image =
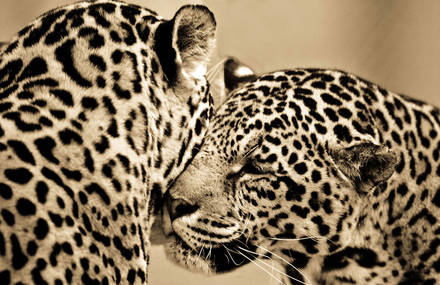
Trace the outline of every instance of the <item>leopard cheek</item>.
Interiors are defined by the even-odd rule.
[[[212,266],[213,268],[212,262],[207,258],[200,258],[201,251],[197,252],[193,250],[186,245],[183,244],[181,240],[174,236],[170,236],[166,245],[165,246],[165,252],[168,258],[177,264],[194,272],[198,272],[206,274],[213,274]]]

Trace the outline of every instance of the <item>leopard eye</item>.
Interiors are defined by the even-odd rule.
[[[241,172],[248,174],[264,174],[264,173],[263,169],[257,166],[256,162],[252,159],[248,159],[244,165],[241,170]]]
[[[248,174],[255,175],[264,174],[265,172],[263,169],[256,164],[256,161],[250,158],[247,158],[244,164],[238,164],[233,167],[232,168],[231,172],[227,175],[226,179],[232,179],[237,178],[243,175],[244,174]]]
[[[238,159],[236,163],[232,166],[231,170],[226,178],[231,179],[239,177],[244,174],[264,174],[263,169],[257,165],[257,162],[252,156],[253,153],[262,146],[263,136],[258,136],[254,138],[247,148],[248,149],[241,158]]]

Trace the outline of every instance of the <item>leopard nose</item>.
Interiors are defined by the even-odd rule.
[[[199,209],[199,205],[192,204],[185,200],[181,198],[174,198],[170,196],[172,195],[166,195],[165,200],[166,198],[166,205],[171,221],[173,221],[178,218],[181,217],[192,214],[193,213]]]

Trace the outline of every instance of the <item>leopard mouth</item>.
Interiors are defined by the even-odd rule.
[[[162,217],[162,224],[163,230],[167,238],[166,249],[167,254],[174,262],[191,270],[209,274],[214,273],[222,273],[231,271],[249,263],[259,256],[255,253],[256,249],[243,235],[237,238],[224,243],[205,243],[200,246],[188,243],[174,230],[166,209],[165,208]]]
[[[256,247],[252,246],[243,239],[234,240],[230,242],[226,243],[211,245],[207,245],[197,248],[192,247],[181,238],[178,234],[173,232],[168,235],[168,242],[166,251],[171,258],[179,264],[192,270],[201,271],[205,273],[224,273],[232,271],[251,262],[258,257],[257,254],[253,254],[250,252],[255,252]]]

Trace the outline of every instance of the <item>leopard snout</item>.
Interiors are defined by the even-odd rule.
[[[177,219],[184,216],[190,215],[197,211],[200,207],[199,205],[191,203],[181,198],[173,198],[171,194],[170,196],[168,193],[165,198],[165,206],[167,211],[169,215],[170,221],[172,222]]]

